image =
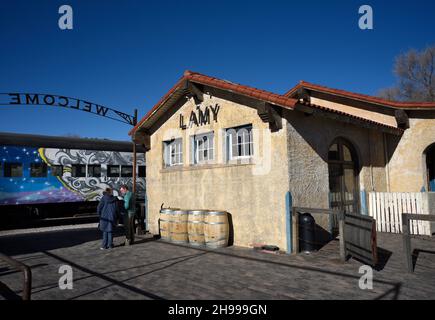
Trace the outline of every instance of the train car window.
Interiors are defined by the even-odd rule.
[[[47,165],[44,163],[31,163],[30,166],[30,176],[33,177],[38,178],[47,177]]]
[[[133,175],[133,166],[121,166],[121,177],[132,177]]]
[[[146,166],[138,166],[138,176],[142,178],[146,177]]]
[[[107,176],[110,177],[120,177],[120,166],[118,165],[108,165],[107,168]]]
[[[63,166],[61,165],[53,165],[55,166],[51,166],[51,175],[54,176],[58,176],[56,177],[63,176]]]
[[[22,177],[23,175],[23,165],[20,163],[4,163],[4,177]]]
[[[100,178],[101,176],[101,165],[88,165],[88,177],[95,177]]]
[[[72,167],[72,177],[86,177],[86,165],[81,165],[73,164]]]

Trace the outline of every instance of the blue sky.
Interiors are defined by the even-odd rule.
[[[395,56],[412,48],[422,49],[435,43],[435,1],[426,0],[398,1],[309,0],[303,1],[278,0],[260,1],[231,0],[147,1],[84,0],[80,1],[34,0],[0,0],[0,92],[32,92],[51,93],[84,99],[130,113],[137,107],[141,118],[188,69],[278,93],[283,93],[302,80],[361,93],[375,95],[379,89],[393,85],[395,81],[392,69]],[[0,107],[0,131],[56,135],[73,134],[84,136],[127,140],[130,126],[77,111],[43,107]],[[74,30],[63,31],[58,28],[58,8],[65,3],[71,5],[74,11]],[[364,4],[372,5],[374,12],[374,30],[361,31],[358,27],[358,8]]]

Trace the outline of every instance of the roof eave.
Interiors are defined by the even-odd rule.
[[[316,85],[303,81],[302,81],[287,92],[285,96],[294,98],[298,90],[302,88],[309,90],[318,92],[330,95],[357,101],[367,103],[392,109],[415,110],[435,110],[435,103],[425,102],[410,102],[386,101],[376,101],[372,99],[381,99],[373,96],[371,100],[370,97],[365,98],[359,95],[361,94],[356,94],[341,92],[332,92],[337,89],[324,88],[320,88]]]

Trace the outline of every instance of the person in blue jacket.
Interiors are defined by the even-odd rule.
[[[103,196],[98,205],[97,210],[98,214],[100,218],[99,228],[103,233],[103,240],[101,250],[113,248],[113,230],[117,223],[118,210],[117,199],[113,196],[113,192],[111,188],[107,188],[103,194]]]

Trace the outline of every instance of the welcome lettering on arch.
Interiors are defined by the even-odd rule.
[[[29,105],[38,106],[36,105],[52,106],[78,110],[94,114],[132,125],[136,124],[137,120],[135,115],[130,115],[120,111],[80,99],[49,94],[21,93],[0,93],[0,105]],[[7,101],[4,101],[6,96]]]
[[[185,120],[183,114],[180,114],[179,123],[180,128],[184,130],[188,128],[192,128],[194,125],[198,127],[200,126],[207,125],[211,123],[211,121],[218,122],[218,115],[220,108],[219,104],[215,104],[215,106],[206,106],[202,111],[201,106],[197,106],[196,110],[191,111],[189,118],[188,126],[185,124]]]

